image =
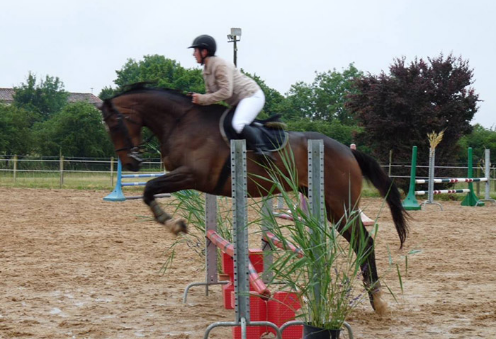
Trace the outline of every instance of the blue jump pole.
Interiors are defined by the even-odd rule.
[[[121,184],[122,176],[122,166],[120,160],[118,160],[117,171],[117,179],[116,184],[114,189],[110,194],[103,198],[103,200],[108,201],[125,201],[126,199],[122,191],[122,182]]]

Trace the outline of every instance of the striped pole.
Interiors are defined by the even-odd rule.
[[[263,240],[269,243],[274,245],[279,248],[286,250],[289,250],[295,253],[298,258],[303,258],[304,254],[302,250],[291,243],[287,241],[282,241],[276,236],[272,233],[271,232],[267,232],[263,234]]]
[[[426,190],[415,191],[415,194],[417,195],[434,194],[432,195],[441,194],[445,194],[464,193],[469,193],[470,191],[470,189],[449,189],[447,190],[439,190],[425,191]]]
[[[271,293],[268,289],[251,262],[252,261],[248,261],[249,281],[251,285],[258,294],[262,296],[262,298],[267,299],[271,297]],[[233,244],[224,239],[213,230],[209,230],[207,233],[207,237],[214,245],[220,249],[225,253],[231,257],[234,257],[234,248]]]
[[[486,178],[439,178],[437,179],[433,179],[434,184],[435,183],[456,183],[461,182],[459,183],[467,182],[465,183],[476,182],[485,182],[489,180]],[[424,184],[428,182],[427,180],[423,179],[419,179],[415,180],[415,183],[420,184]]]

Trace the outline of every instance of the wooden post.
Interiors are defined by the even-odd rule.
[[[16,183],[17,169],[17,159],[18,161],[17,155],[14,155],[13,160],[13,180],[14,184]]]
[[[62,188],[64,183],[63,170],[64,172],[64,158],[62,155],[60,158],[60,188]]]

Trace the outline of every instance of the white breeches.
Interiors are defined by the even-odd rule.
[[[232,121],[232,125],[234,129],[237,133],[241,133],[245,125],[249,125],[257,116],[261,111],[265,103],[265,98],[264,94],[262,90],[259,90],[250,97],[243,99],[239,102],[235,111],[234,116]]]

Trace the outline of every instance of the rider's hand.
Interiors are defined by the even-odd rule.
[[[199,94],[197,93],[191,93],[192,101],[194,104],[198,104],[199,103],[198,98],[199,98]]]

